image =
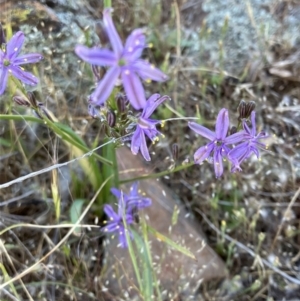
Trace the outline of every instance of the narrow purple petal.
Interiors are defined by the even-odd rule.
[[[132,71],[128,69],[125,69],[122,73],[122,79],[124,88],[128,98],[131,104],[134,108],[138,110],[144,108],[146,104],[146,101],[144,89],[140,80],[136,74]]]
[[[121,191],[118,189],[113,187],[113,188],[110,189],[111,192],[118,200],[121,196]]]
[[[81,45],[77,45],[75,48],[75,53],[83,60],[89,63],[89,64],[101,66],[113,66],[117,64],[117,59],[116,55],[112,51],[105,49],[101,49],[97,47],[91,48]]]
[[[43,59],[43,56],[41,54],[37,53],[32,53],[30,54],[22,55],[17,57],[13,62],[14,65],[20,65],[30,63],[34,63],[38,62]]]
[[[107,72],[103,78],[99,83],[97,87],[90,97],[90,100],[93,104],[100,105],[104,103],[110,95],[113,89],[117,79],[119,77],[120,73],[120,67],[116,66],[115,67],[111,67]]]
[[[251,114],[251,127],[252,125],[251,135],[254,137],[256,134],[256,126],[255,115],[255,111],[252,111]]]
[[[235,159],[239,161],[240,164],[245,158],[247,158],[249,151],[249,143],[247,142],[243,142],[235,147],[229,152],[228,156],[229,158],[234,160]]]
[[[124,194],[121,190],[121,194],[118,202],[118,215],[122,220],[123,218],[126,214],[126,202],[124,196]]]
[[[217,139],[224,140],[227,134],[229,126],[229,119],[228,110],[224,108],[222,109],[221,109],[217,117],[215,130]]]
[[[111,222],[101,228],[101,231],[106,232],[115,232],[119,231],[120,227],[120,225],[119,224],[114,222]]]
[[[105,204],[103,209],[105,213],[110,220],[114,220],[115,221],[119,220],[119,216],[117,214],[113,209],[111,205],[109,205]]]
[[[206,159],[210,156],[211,153],[214,148],[214,142],[210,143],[205,146],[201,147],[196,151],[194,155],[194,159],[195,163],[200,164]]]
[[[148,148],[146,143],[146,139],[144,134],[142,131],[141,136],[141,144],[140,149],[141,153],[146,161],[151,161],[151,159]]]
[[[108,36],[113,49],[115,53],[118,57],[120,57],[123,51],[123,47],[122,42],[119,35],[116,30],[115,25],[114,27],[113,21],[111,15],[112,9],[108,8],[106,9],[104,9],[103,16],[103,22]]]
[[[24,42],[25,38],[24,33],[20,31],[15,34],[14,34],[7,44],[7,57],[13,64],[13,60],[17,57],[20,52]]]
[[[137,181],[133,183],[130,189],[130,196],[134,196],[138,195],[138,188],[139,182]]]
[[[128,37],[125,44],[125,50],[123,56],[127,59],[132,62],[137,60],[137,59],[141,57],[143,51],[146,46],[146,38],[142,29],[135,29]]]
[[[160,82],[166,81],[168,78],[168,76],[166,75],[161,71],[153,65],[143,60],[138,60],[132,64],[132,66],[134,69],[139,75],[143,80],[152,80]]]
[[[200,135],[212,141],[216,139],[216,134],[210,130],[205,127],[194,122],[188,122],[188,126],[195,132]]]
[[[240,142],[244,140],[245,136],[245,132],[244,131],[240,131],[236,133],[229,136],[225,138],[224,142],[227,144],[235,144]]]
[[[216,177],[219,178],[223,173],[224,168],[223,167],[223,163],[222,159],[221,148],[219,150],[215,151],[214,156],[214,168]]]
[[[8,73],[7,68],[1,68],[0,66],[0,94],[1,96],[4,92],[6,88],[8,76]]]
[[[34,85],[38,84],[39,80],[31,73],[29,72],[23,71],[21,67],[15,66],[10,66],[9,65],[8,70],[14,76],[24,83],[30,85]]]
[[[149,118],[156,109],[160,104],[167,100],[170,100],[170,97],[166,95],[161,97],[160,96],[159,94],[154,94],[149,98],[145,107],[143,111],[142,116],[145,118]],[[154,96],[156,97],[151,97]]]
[[[136,129],[136,130],[133,135],[131,141],[131,152],[136,156],[139,151],[139,150],[141,143],[141,131],[142,131],[138,125]]]

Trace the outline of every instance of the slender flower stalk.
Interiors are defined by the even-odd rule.
[[[195,163],[200,164],[206,159],[213,163],[216,177],[220,177],[223,173],[224,168],[223,165],[223,159],[226,158],[231,159],[227,156],[231,149],[230,149],[229,145],[238,143],[242,141],[244,137],[244,131],[241,131],[228,136],[227,135],[229,127],[229,118],[227,109],[223,108],[220,111],[217,117],[215,129],[215,132],[213,132],[207,128],[194,122],[189,122],[188,124],[191,129],[198,134],[206,138],[211,141],[206,145],[201,147],[196,151],[194,155],[194,159]]]
[[[126,41],[125,46],[123,46],[121,39],[117,32],[112,20],[111,13],[112,9],[106,8],[103,13],[103,24],[112,47],[113,51],[96,47],[90,49],[82,45],[76,46],[75,53],[83,60],[93,65],[110,67],[90,97],[90,101],[95,105],[100,105],[104,103],[110,95],[118,79],[121,78],[126,94],[130,102],[135,109],[143,109],[146,103],[145,92],[142,84],[140,78],[144,80],[152,80],[161,82],[167,80],[167,76],[162,72],[146,61],[141,59],[142,52],[146,47],[146,39],[142,29],[135,29],[129,36]]]
[[[6,87],[9,74],[13,75],[15,77],[25,84],[31,85],[35,85],[38,83],[38,79],[31,73],[25,71],[22,67],[23,64],[31,63],[35,63],[39,61],[43,58],[40,54],[34,53],[23,55],[19,55],[24,42],[25,37],[23,32],[19,31],[12,37],[8,43],[4,45],[0,51],[0,96],[4,93]]]
[[[131,142],[131,152],[135,155],[140,151],[143,156],[147,161],[151,161],[149,151],[146,142],[146,136],[153,142],[158,139],[158,135],[162,135],[156,128],[157,123],[158,124],[162,122],[158,120],[154,120],[149,118],[158,106],[165,101],[170,99],[169,96],[162,96],[162,97],[158,94],[153,94],[148,100],[145,105],[145,106],[141,115],[137,120],[136,129],[132,137]]]

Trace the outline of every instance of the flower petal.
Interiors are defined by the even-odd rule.
[[[77,45],[75,48],[75,53],[83,60],[89,63],[89,64],[101,66],[112,66],[117,64],[117,59],[115,53],[109,50],[105,49],[100,49],[99,47],[89,48],[85,46],[81,45]]]
[[[235,147],[229,152],[228,157],[230,160],[231,161],[237,160],[239,163],[239,164],[245,159],[248,157],[250,151],[249,146],[249,142],[243,142]]]
[[[103,22],[108,36],[113,49],[115,53],[118,57],[120,57],[123,51],[123,47],[122,42],[119,35],[116,30],[115,25],[114,27],[113,21],[111,15],[112,9],[110,8],[105,8],[103,14]]]
[[[11,72],[13,76],[17,78],[24,83],[30,85],[37,85],[39,81],[32,73],[24,71],[21,67],[17,66],[9,66],[8,69],[9,72]]]
[[[224,140],[228,132],[229,124],[229,119],[228,110],[224,108],[222,109],[221,109],[217,117],[215,130],[217,139],[219,139]]]
[[[7,57],[13,64],[13,60],[17,57],[20,52],[24,42],[25,38],[25,37],[22,31],[20,31],[18,32],[12,36],[12,38],[8,41],[7,46]]]
[[[167,100],[170,100],[170,97],[166,95],[165,95],[161,97],[160,96],[159,94],[153,94],[148,100],[142,114],[142,117],[147,118],[149,118],[156,109],[160,104]]]
[[[6,88],[8,76],[8,72],[7,68],[3,68],[5,67],[1,68],[0,69],[0,94],[1,96],[4,92]]]
[[[223,167],[223,163],[222,159],[221,148],[219,150],[215,151],[214,156],[214,168],[216,177],[219,178],[223,173],[224,168]]]
[[[201,147],[196,151],[194,155],[194,159],[195,163],[200,164],[206,159],[209,157],[214,148],[214,142],[210,143],[205,146]]]
[[[43,59],[43,56],[41,54],[37,53],[33,53],[29,54],[23,55],[17,57],[14,61],[13,64],[16,65],[20,65],[30,63],[34,63],[38,62]]]
[[[195,132],[200,135],[212,141],[216,139],[216,136],[214,132],[213,132],[207,128],[194,122],[188,122],[188,126]]]
[[[251,125],[252,127],[251,134],[254,138],[256,134],[256,126],[255,115],[255,111],[252,111],[251,114]]]
[[[106,206],[105,204],[103,210],[107,216],[110,220],[118,221],[121,218],[118,215],[113,209],[111,205],[106,204]]]
[[[116,81],[120,74],[120,67],[116,66],[115,66],[113,67],[112,67],[108,70],[103,78],[99,83],[97,87],[90,97],[90,100],[93,104],[100,105],[105,102],[110,95],[116,82]]]
[[[168,78],[169,77],[153,65],[143,60],[138,60],[131,65],[143,80],[152,80],[160,82],[166,81]]]
[[[140,80],[136,74],[131,70],[130,69],[126,69],[122,71],[122,80],[125,91],[130,102],[133,107],[138,110],[144,108],[146,104],[145,92]]]
[[[138,125],[136,129],[136,130],[133,135],[131,141],[131,151],[134,155],[138,155],[137,154],[139,151],[141,143],[141,131],[142,131]]]
[[[110,189],[111,192],[118,200],[121,196],[121,191],[118,189],[113,187],[113,188]]]
[[[125,44],[125,50],[123,55],[127,60],[132,62],[137,60],[137,59],[141,57],[142,53],[146,46],[146,38],[142,29],[135,29],[128,37]]]
[[[148,148],[146,142],[146,138],[142,130],[141,132],[141,144],[140,149],[141,153],[146,161],[151,161],[151,159]]]
[[[240,142],[244,140],[245,136],[245,132],[244,131],[240,131],[238,132],[233,134],[225,138],[224,142],[226,143],[224,144],[235,144]]]
[[[101,231],[106,232],[115,232],[119,231],[120,227],[120,225],[118,223],[114,222],[108,222],[108,224],[102,227],[101,230]]]

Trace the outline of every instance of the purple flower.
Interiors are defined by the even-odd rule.
[[[34,53],[23,55],[19,55],[25,38],[23,32],[19,31],[13,36],[4,48],[5,49],[0,49],[0,96],[4,93],[6,86],[9,74],[10,74],[17,78],[25,84],[31,85],[35,85],[38,83],[38,79],[32,74],[28,72],[24,71],[21,65],[29,63],[34,63],[39,61],[43,58],[39,53]]]
[[[266,149],[266,145],[260,142],[260,139],[268,138],[265,132],[256,133],[255,111],[252,111],[251,116],[251,120],[252,128],[251,130],[247,124],[246,120],[243,120],[243,124],[244,134],[243,142],[239,144],[235,147],[229,152],[229,156],[231,159],[236,161],[236,163],[234,167],[233,166],[233,171],[234,171],[238,168],[242,161],[243,161],[250,157],[253,152],[257,157],[258,159],[259,155],[259,149]]]
[[[231,159],[228,156],[230,149],[228,145],[238,143],[242,141],[244,137],[244,132],[242,131],[236,133],[229,136],[227,136],[229,125],[228,109],[222,108],[217,117],[215,129],[215,133],[205,127],[194,122],[189,122],[188,124],[190,128],[198,134],[210,140],[211,142],[204,146],[199,148],[194,155],[194,159],[195,163],[200,164],[206,159],[208,159],[214,163],[215,174],[218,179],[223,173],[223,158]]]
[[[126,232],[124,231],[128,231],[129,236],[132,238],[132,233],[127,228],[124,224],[124,219],[126,222],[127,226],[133,223],[134,221],[133,217],[131,213],[127,212],[126,205],[126,201],[121,192],[120,195],[118,203],[118,210],[117,214],[113,209],[112,206],[108,204],[104,205],[104,211],[109,219],[107,222],[107,225],[102,228],[102,231],[107,232],[117,232],[119,236],[119,240],[121,248],[125,248],[128,246],[126,236]]]
[[[137,122],[136,129],[131,139],[131,151],[135,156],[140,150],[145,160],[149,161],[151,160],[147,146],[146,141],[146,136],[153,142],[158,139],[157,136],[161,134],[156,128],[157,123],[158,124],[162,122],[158,120],[154,120],[149,118],[158,106],[164,101],[169,99],[169,96],[162,96],[161,98],[159,94],[153,94],[146,103],[142,113],[140,117],[138,118]]]
[[[140,78],[144,80],[165,81],[168,77],[154,66],[140,58],[146,45],[145,35],[141,29],[135,29],[128,37],[124,47],[114,25],[111,16],[111,9],[104,9],[103,16],[103,23],[112,47],[113,51],[96,47],[90,49],[82,45],[76,46],[75,51],[78,56],[85,61],[93,65],[104,66],[109,66],[110,68],[98,85],[96,89],[92,94],[90,100],[93,104],[100,105],[104,103],[111,93],[119,77],[121,77],[125,91],[132,105],[136,109],[140,109],[144,108],[146,102],[145,93]]]
[[[123,193],[124,203],[125,201],[126,210],[131,213],[133,209],[140,209],[145,208],[151,206],[152,202],[150,198],[144,197],[143,195],[139,194],[138,187],[138,182],[134,182],[130,189],[130,190],[129,194],[127,194]],[[111,192],[117,197],[115,198],[120,199],[122,194],[122,191],[112,187]]]

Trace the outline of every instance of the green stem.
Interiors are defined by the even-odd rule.
[[[112,1],[110,0],[104,0],[104,8],[108,8],[112,7]]]

